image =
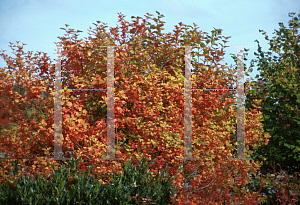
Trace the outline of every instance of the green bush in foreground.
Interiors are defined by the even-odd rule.
[[[80,174],[77,171],[77,161],[72,158],[70,164],[65,166],[64,164],[60,166],[58,171],[53,171],[53,179],[51,183],[50,178],[50,174],[44,179],[38,173],[33,183],[30,176],[16,179],[15,183],[15,187],[11,186],[7,181],[6,184],[0,184],[0,204],[24,204],[28,205],[45,204],[49,205],[54,204],[113,204],[139,204],[144,202],[141,200],[148,200],[149,204],[155,204],[166,205],[170,203],[171,199],[170,195],[175,195],[174,190],[178,190],[172,185],[173,179],[168,178],[168,173],[163,169],[159,175],[158,180],[155,180],[148,170],[149,164],[146,165],[146,158],[139,162],[138,167],[132,166],[131,159],[125,164],[121,162],[123,169],[121,176],[116,176],[114,172],[109,184],[103,184],[90,175],[93,169],[88,166],[88,173],[86,177],[84,176],[85,170]],[[71,174],[72,180],[67,179]],[[66,169],[68,165],[70,168]]]

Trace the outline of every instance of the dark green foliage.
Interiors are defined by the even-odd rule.
[[[271,137],[269,143],[260,147],[249,148],[255,152],[250,156],[257,161],[261,162],[262,166],[260,170],[264,177],[268,173],[273,173],[272,165],[275,165],[275,170],[278,174],[281,169],[287,171],[289,175],[294,175],[294,172],[300,172],[300,95],[299,90],[300,86],[300,63],[299,59],[300,55],[300,44],[298,30],[299,27],[298,18],[294,17],[289,23],[289,29],[283,26],[283,23],[279,23],[280,31],[275,30],[278,38],[273,37],[270,41],[270,50],[279,53],[279,57],[271,56],[272,52],[263,52],[257,40],[259,54],[254,53],[259,59],[257,64],[258,70],[261,70],[260,77],[257,74],[258,81],[251,83],[255,91],[250,91],[250,93],[246,93],[246,109],[253,108],[252,103],[254,103],[253,99],[262,99],[261,105],[262,109],[260,110],[263,114],[262,122],[265,133],[269,133]],[[265,35],[265,39],[269,40],[265,32],[260,30]],[[252,61],[250,67],[254,67]]]
[[[114,172],[109,184],[103,184],[90,175],[93,169],[89,165],[87,175],[84,170],[82,174],[76,173],[78,160],[72,159],[68,166],[64,165],[60,166],[58,171],[53,171],[53,182],[50,181],[50,173],[44,180],[40,175],[36,175],[34,183],[31,181],[30,177],[19,179],[15,181],[16,188],[14,188],[8,184],[0,184],[0,204],[59,204],[141,204],[143,198],[152,199],[150,204],[156,204],[165,205],[169,204],[171,200],[170,196],[177,194],[173,191],[178,189],[172,185],[173,179],[168,178],[168,173],[163,170],[156,180],[153,178],[148,170],[149,166],[146,162],[145,158],[138,164],[138,168],[132,165],[130,160],[125,164],[121,162],[123,169],[122,176],[116,176]],[[73,176],[70,181],[67,180],[69,175]],[[16,174],[17,167],[13,172]]]

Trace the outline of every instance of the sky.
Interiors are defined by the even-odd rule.
[[[165,23],[163,33],[172,32],[175,27],[180,22],[189,25],[197,24],[201,31],[206,32],[210,35],[213,28],[222,29],[222,36],[232,36],[226,45],[237,46],[245,46],[249,49],[246,64],[249,69],[251,59],[256,59],[254,52],[257,52],[258,45],[254,40],[258,40],[263,51],[267,52],[269,48],[268,42],[259,31],[259,29],[264,30],[270,38],[274,36],[274,29],[279,30],[278,22],[282,22],[288,28],[288,22],[291,18],[288,15],[289,12],[299,13],[300,1],[296,0],[254,0],[250,1],[242,0],[212,0],[208,1],[200,0],[151,0],[153,1],[123,0],[106,1],[102,0],[66,0],[62,1],[54,0],[46,0],[42,1],[36,0],[0,0],[0,50],[6,50],[6,54],[14,56],[8,42],[16,43],[18,41],[28,44],[24,48],[24,52],[31,51],[35,52],[39,51],[47,53],[53,61],[56,58],[54,42],[59,42],[58,37],[63,37],[66,32],[59,28],[65,28],[65,24],[70,24],[69,28],[84,31],[78,36],[81,38],[88,37],[88,31],[90,25],[94,29],[93,23],[99,21],[107,23],[108,28],[112,27],[116,27],[119,12],[126,15],[125,20],[131,22],[131,16],[138,16],[144,18],[147,12],[157,17],[156,10],[164,15],[162,19]],[[237,54],[236,48],[232,47],[227,47],[224,61],[230,65],[236,65],[235,64],[229,53]],[[0,68],[7,67],[7,63],[0,57]],[[258,73],[256,66],[250,76],[254,79]],[[244,76],[247,79],[251,77]]]
[[[165,22],[163,33],[172,32],[175,27],[180,22],[189,25],[197,24],[199,30],[209,33],[215,28],[222,29],[222,36],[231,36],[226,46],[244,46],[250,49],[247,57],[249,60],[245,62],[249,69],[251,59],[256,59],[253,52],[257,52],[257,44],[254,40],[258,40],[264,51],[268,51],[269,46],[259,29],[266,31],[269,37],[273,36],[274,29],[278,30],[279,26],[278,23],[283,22],[286,26],[289,19],[288,12],[298,12],[296,8],[300,3],[299,1],[293,1],[281,0],[273,1],[269,0],[263,1],[241,1],[237,0],[227,1],[216,0],[204,1],[199,0],[179,1],[154,0],[149,3],[141,3],[142,1],[131,0],[127,1],[116,0],[113,4],[109,1],[97,1],[93,0],[75,1],[66,0],[62,1],[52,0],[45,1],[29,0],[25,1],[7,0],[2,0],[0,3],[0,35],[1,33],[0,46],[0,50],[6,50],[6,54],[11,55],[12,50],[9,46],[9,42],[16,43],[18,41],[28,44],[24,47],[24,52],[31,51],[35,52],[39,51],[47,53],[53,61],[55,58],[55,43],[61,40],[57,38],[62,36],[67,33],[59,28],[65,28],[65,24],[70,24],[69,28],[83,31],[78,38],[88,37],[87,29],[91,26],[93,28],[96,21],[107,23],[108,28],[116,26],[119,12],[126,15],[125,20],[131,22],[131,16],[136,16],[143,17],[147,13],[154,14],[153,18],[158,16],[155,11],[158,11],[166,17],[161,20]],[[223,62],[234,65],[234,60],[230,57],[230,53],[237,54],[236,48],[232,47],[225,48],[226,54]],[[258,73],[255,67],[249,77],[245,76],[245,79],[255,78]],[[0,57],[0,69],[7,66],[4,60]]]

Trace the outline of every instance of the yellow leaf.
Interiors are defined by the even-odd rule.
[[[81,119],[81,122],[83,125],[85,129],[87,125],[85,123],[83,119]]]

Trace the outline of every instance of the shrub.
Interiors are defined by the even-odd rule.
[[[84,176],[85,170],[80,174],[76,171],[78,161],[73,158],[68,165],[61,165],[57,171],[53,171],[52,178],[50,175],[44,180],[40,174],[35,175],[35,181],[31,180],[30,176],[16,179],[14,185],[7,184],[0,184],[0,204],[76,204],[138,204],[149,200],[153,204],[168,204],[171,200],[170,196],[177,194],[172,190],[176,190],[176,187],[171,186],[174,179],[170,179],[164,169],[159,174],[157,181],[148,171],[149,164],[146,165],[146,158],[139,162],[138,167],[132,166],[131,159],[125,164],[121,162],[123,169],[121,176],[113,174],[109,184],[103,184],[91,175],[93,167],[88,166],[88,170],[86,176]]]

